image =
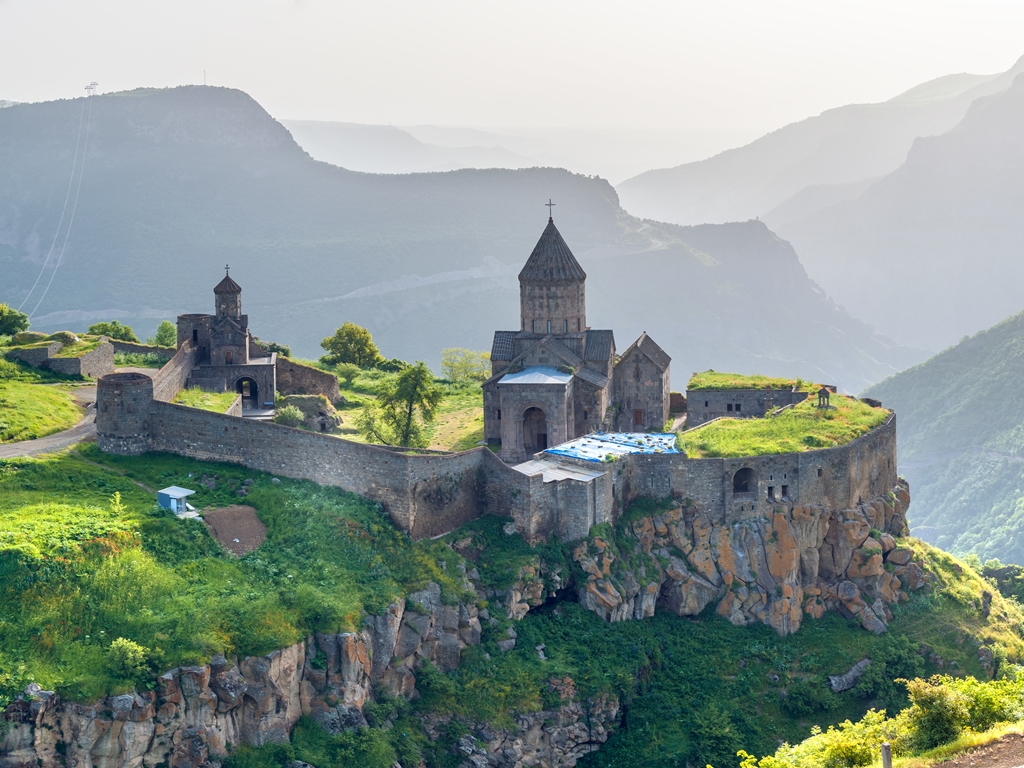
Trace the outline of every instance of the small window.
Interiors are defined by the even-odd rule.
[[[584,420],[588,420],[589,419],[589,415],[587,410],[584,410],[583,412],[583,416]]]
[[[497,420],[501,420],[501,410],[499,409],[496,410]]]
[[[568,333],[568,320],[564,320],[563,323],[563,333]]]
[[[225,363],[229,365],[232,364],[232,351],[228,350],[229,351],[225,351]]]
[[[581,321],[578,317],[576,323],[578,333],[581,329]]]
[[[818,468],[817,471],[817,473],[818,477],[822,477],[823,473],[823,472],[822,468]]]
[[[709,402],[707,401],[705,401],[705,406],[703,407],[708,408],[709,406]]]
[[[736,412],[740,412],[741,410],[741,404],[737,403],[735,406],[735,410]]]
[[[788,485],[781,485],[781,495],[783,499],[788,499],[789,493]]]
[[[773,481],[773,476],[771,473],[768,478],[770,482]]]
[[[552,329],[552,325],[550,320],[548,321],[547,322],[547,333],[551,335]]]
[[[767,491],[767,495],[769,500],[773,500],[775,499],[774,488],[773,486],[768,486]]]
[[[732,412],[733,410],[733,404],[729,403],[728,405],[727,403],[727,410],[728,412]]]
[[[197,329],[193,329],[192,334],[192,340],[194,345],[199,343],[198,342],[198,331]]]
[[[787,475],[785,472],[783,475],[783,479],[787,479]]]
[[[644,423],[644,410],[634,410],[634,426],[642,426]]]

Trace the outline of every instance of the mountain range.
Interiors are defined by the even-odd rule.
[[[211,309],[211,291],[227,262],[244,291],[243,302],[257,336],[290,343],[299,356],[319,355],[318,341],[347,319],[369,327],[385,355],[437,363],[442,347],[489,348],[492,331],[518,326],[518,272],[544,227],[549,197],[556,201],[555,221],[589,275],[590,323],[615,329],[621,349],[646,329],[675,359],[677,388],[692,370],[729,368],[820,379],[854,392],[924,357],[920,351],[890,342],[837,305],[807,276],[794,250],[759,223],[686,227],[641,221],[623,211],[609,182],[557,169],[477,170],[402,175],[362,174],[313,160],[288,132],[244,92],[194,85],[166,90],[147,89],[74,100],[12,106],[0,112],[0,301],[33,310],[33,327],[80,329],[99,319],[119,318],[146,334],[162,319]],[[58,225],[71,178],[74,222],[62,252],[68,219]],[[70,176],[77,140],[82,140],[84,169]]]

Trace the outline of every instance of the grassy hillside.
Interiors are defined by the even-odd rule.
[[[1018,395],[1024,371],[1024,312],[969,338],[921,364],[869,388],[865,393],[897,411],[900,469],[910,482],[914,495],[913,531],[924,539],[954,552],[976,552],[983,561],[990,558],[1024,564],[1024,402]]]
[[[32,319],[37,327],[83,329],[91,322],[118,317],[146,337],[160,320],[185,312],[210,312],[220,264],[230,263],[254,331],[263,339],[289,339],[297,356],[318,356],[318,341],[347,319],[369,328],[386,356],[425,360],[436,369],[442,347],[489,349],[493,330],[519,327],[518,274],[543,229],[547,198],[556,200],[555,222],[588,273],[589,323],[615,329],[622,350],[645,329],[667,350],[682,373],[715,365],[834,381],[854,391],[919,359],[837,307],[806,275],[794,251],[758,223],[686,228],[641,221],[625,213],[607,181],[555,169],[475,170],[407,175],[365,175],[311,160],[285,130],[245,93],[223,88],[185,87],[94,96],[86,109],[90,131],[74,228],[52,286]],[[16,106],[0,111],[0,264],[4,277],[0,299],[32,311],[58,260],[45,261],[67,187],[84,102],[76,100]],[[28,294],[40,273],[40,287]]]
[[[8,360],[3,356],[4,347],[0,344],[0,444],[41,437],[70,428],[82,418],[83,410],[74,400],[72,393],[78,385],[48,371],[33,368],[20,362]]]
[[[365,612],[378,613],[393,599],[434,580],[450,599],[467,599],[454,578],[465,551],[487,588],[506,589],[523,565],[541,558],[572,576],[570,549],[554,544],[537,550],[502,532],[503,519],[485,518],[438,541],[413,543],[393,529],[375,505],[343,492],[221,465],[165,456],[111,457],[88,445],[58,457],[0,462],[0,696],[10,697],[32,679],[78,701],[143,683],[150,672],[206,659],[213,653],[257,653],[288,644],[313,630],[353,629]],[[982,593],[992,588],[964,564],[926,545],[910,542],[935,584],[897,607],[888,635],[876,636],[833,613],[782,639],[767,626],[734,627],[711,612],[692,619],[662,613],[650,620],[608,624],[570,600],[552,600],[516,624],[518,646],[507,654],[496,647],[510,622],[496,609],[497,624],[485,622],[482,645],[466,649],[461,667],[448,675],[427,668],[417,673],[422,697],[413,704],[381,699],[367,713],[384,730],[329,737],[309,722],[301,724],[289,746],[243,751],[235,765],[276,766],[286,751],[326,768],[364,754],[363,766],[388,768],[396,753],[422,755],[429,766],[456,766],[461,758],[451,747],[473,720],[507,724],[515,711],[533,711],[555,704],[549,680],[570,677],[579,697],[613,692],[625,704],[624,727],[583,765],[606,768],[645,765],[667,768],[698,759],[724,767],[721,756],[740,747],[766,755],[782,740],[798,741],[814,726],[862,716],[869,706],[901,706],[906,694],[891,679],[940,671],[985,676],[977,650],[984,643],[998,662],[1024,658],[1024,619],[1018,606],[995,593],[986,612]],[[224,553],[201,525],[157,510],[152,489],[175,483],[198,490],[190,499],[198,508],[239,503],[238,489],[250,478],[246,499],[269,529],[263,546],[239,559]],[[833,694],[825,675],[842,673],[865,655],[873,659],[871,670],[849,693]],[[123,637],[148,649],[144,664],[130,671],[118,664],[111,643]],[[443,740],[430,744],[416,715],[454,716]],[[545,646],[544,661],[533,649]]]

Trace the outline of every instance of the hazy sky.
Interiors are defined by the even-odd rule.
[[[910,0],[807,1],[753,0],[647,1],[565,0],[496,2],[443,0],[179,0],[157,3],[140,0],[0,0],[0,99],[31,101],[80,96],[89,80],[99,81],[101,91],[202,82],[205,68],[209,84],[233,86],[251,93],[274,117],[380,123],[530,127],[745,129],[767,130],[840,104],[883,100],[927,79],[954,72],[990,73],[1007,70],[1024,51],[1024,2]]]

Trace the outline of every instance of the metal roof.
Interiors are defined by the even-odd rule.
[[[214,294],[223,294],[240,293],[242,289],[229,275],[226,275],[218,285],[214,289]]]
[[[586,275],[553,223],[550,217],[548,223],[526,264],[518,276],[520,281],[560,283],[585,281]]]
[[[631,454],[676,454],[680,453],[676,446],[676,435],[672,433],[641,433],[637,432],[619,433],[608,433],[598,432],[562,444],[546,450],[545,454],[562,455],[591,462],[600,462]]]
[[[526,368],[519,372],[507,374],[500,379],[499,384],[567,384],[572,378],[572,374],[562,372],[552,366],[537,366]]]
[[[195,493],[195,491],[175,486],[171,486],[157,492],[173,498],[183,498]]]
[[[584,359],[590,361],[600,361],[607,362],[614,350],[614,343],[613,332],[610,330],[587,330],[586,337]]]
[[[544,483],[568,479],[585,482],[590,482],[606,473],[606,470],[596,471],[559,463],[555,461],[534,459],[512,467],[516,470],[527,476],[542,474]]]

